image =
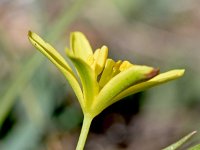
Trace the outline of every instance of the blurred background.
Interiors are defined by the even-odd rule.
[[[71,150],[75,149],[76,144],[81,127],[83,116],[80,107],[72,90],[62,74],[58,70],[55,66],[31,45],[27,38],[27,31],[31,30],[37,33],[54,46],[63,56],[65,55],[64,48],[69,45],[69,33],[73,31],[81,31],[88,37],[94,49],[104,45],[109,47],[109,57],[119,60],[129,60],[136,64],[144,64],[160,68],[161,72],[178,68],[185,68],[186,72],[183,78],[126,98],[109,107],[94,119],[86,145],[86,150],[152,150],[161,149],[176,141],[185,135],[194,130],[200,131],[200,121],[199,117],[200,111],[200,36],[200,1],[194,0],[187,1],[181,0],[103,0],[99,1],[85,0],[0,0],[0,64],[1,68],[0,75],[0,150]],[[200,142],[200,132],[186,145],[186,147]]]

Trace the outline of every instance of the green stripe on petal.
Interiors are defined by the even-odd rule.
[[[80,103],[82,107],[83,101],[83,96],[82,91],[77,79],[76,78],[74,74],[69,66],[65,60],[51,45],[47,43],[40,37],[37,34],[30,31],[29,30],[28,37],[29,39],[32,44],[42,53],[49,58],[49,60],[57,66],[60,71],[64,74],[74,91],[77,97],[80,102]]]
[[[112,98],[113,98],[122,91],[129,87],[130,86],[136,83],[150,78],[156,75],[158,71],[151,67],[145,66],[134,66],[120,73],[111,79],[101,90],[93,104],[92,109],[95,114],[96,115],[100,113],[101,111],[107,107],[112,104]]]
[[[80,32],[72,32],[70,35],[70,48],[73,52],[74,56],[80,58],[85,61],[86,61],[89,56],[93,54],[92,48],[91,48],[90,44],[85,36],[85,35]]]
[[[84,97],[84,107],[83,111],[85,112],[89,110],[89,108],[93,102],[93,101],[95,97],[98,93],[99,89],[99,86],[96,80],[96,76],[94,71],[86,62],[79,58],[74,57],[69,53],[67,53],[70,59],[73,63],[78,72],[82,85]]]
[[[126,89],[116,96],[113,100],[115,102],[123,98],[136,93],[139,92],[143,91],[147,89],[155,86],[158,85],[162,84],[169,81],[174,80],[181,77],[181,75],[182,77],[185,71],[184,69],[180,69],[178,70],[173,70],[163,73],[160,74],[149,80],[145,82],[140,83],[132,86],[127,89]]]

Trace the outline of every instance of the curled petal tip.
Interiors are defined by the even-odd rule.
[[[32,33],[29,29],[28,34],[29,39],[32,35]]]
[[[148,80],[149,79],[150,79],[154,77],[159,74],[159,71],[161,71],[157,68],[154,69],[149,73],[146,75]]]
[[[28,32],[28,37],[32,37],[34,33],[30,30]]]
[[[177,70],[177,74],[180,76],[181,76],[185,73],[185,69],[179,69],[181,70]]]

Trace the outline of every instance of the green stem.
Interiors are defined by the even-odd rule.
[[[76,149],[77,150],[83,150],[85,143],[87,138],[91,123],[93,119],[94,118],[89,115],[84,115],[84,118],[82,127],[80,135]]]

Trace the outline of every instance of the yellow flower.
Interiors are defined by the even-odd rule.
[[[84,35],[80,32],[75,32],[71,33],[70,38],[70,48],[67,48],[66,51],[67,55],[72,62],[76,70],[76,73],[65,60],[51,45],[47,43],[36,34],[29,31],[28,36],[31,43],[52,61],[65,76],[73,89],[78,99],[85,117],[86,116],[92,119],[110,105],[125,97],[135,93],[166,82],[181,77],[184,73],[184,69],[177,70],[173,70],[163,73],[159,74],[158,70],[151,67],[147,66],[132,64],[127,61],[115,61],[109,58],[107,58],[108,54],[108,49],[106,46],[102,46],[102,47],[93,52],[93,51],[88,41]]]

